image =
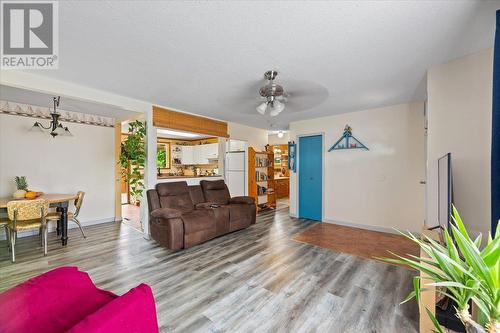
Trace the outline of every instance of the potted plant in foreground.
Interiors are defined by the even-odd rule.
[[[420,239],[409,233],[403,235],[418,244],[430,258],[423,258],[411,255],[407,258],[391,253],[399,259],[383,258],[386,262],[404,265],[423,272],[429,280],[434,282],[429,284],[436,286],[437,291],[453,300],[456,304],[456,315],[463,323],[468,333],[500,333],[500,228],[498,228],[493,239],[490,233],[483,249],[480,251],[482,240],[481,234],[475,240],[471,239],[455,207],[453,207],[453,222],[450,226],[451,235],[447,230],[443,230],[444,246],[428,237]],[[426,289],[421,284],[420,277],[416,276],[413,282],[414,289],[403,303],[415,298],[418,303],[420,302],[420,293]],[[474,303],[481,312],[479,323],[473,320],[471,314],[469,306],[470,302]],[[435,332],[443,332],[436,319],[428,309],[426,310],[436,328]]]

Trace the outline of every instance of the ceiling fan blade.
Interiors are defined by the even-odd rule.
[[[259,94],[259,89],[261,85],[261,80],[257,81],[249,81],[241,84],[233,85],[228,86],[217,99],[217,101],[220,105],[229,107],[242,105],[241,103],[258,101],[261,97]]]

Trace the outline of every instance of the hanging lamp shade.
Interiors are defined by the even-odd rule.
[[[275,100],[272,105],[270,109],[270,113],[269,113],[272,117],[276,116],[283,111],[285,107],[284,104],[277,100]]]
[[[44,130],[39,122],[38,121],[33,124],[33,125],[30,129],[30,131],[35,132],[44,132]]]
[[[56,135],[61,135],[61,136],[65,135],[65,131],[64,127],[60,124],[59,124],[54,131],[51,132]]]
[[[267,102],[264,102],[261,104],[256,108],[257,112],[258,112],[262,115],[264,115],[265,112],[267,107]]]
[[[73,134],[69,131],[68,127],[64,127],[64,134],[61,135],[66,136],[73,136]]]

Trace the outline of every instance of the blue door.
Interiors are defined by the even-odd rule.
[[[299,137],[299,156],[298,160],[299,186],[299,217],[320,221],[322,220],[322,173],[323,155],[322,135]]]

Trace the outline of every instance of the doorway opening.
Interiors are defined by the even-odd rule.
[[[289,209],[289,201],[290,187],[289,182],[290,172],[288,166],[288,144],[273,144],[275,145],[270,145],[269,149],[273,152],[273,161],[275,186],[276,200],[276,209]]]
[[[140,200],[134,196],[134,186],[132,182],[128,181],[126,175],[131,173],[134,169],[138,169],[139,173],[144,174],[144,169],[140,167],[138,168],[130,159],[126,164],[126,166],[120,162],[118,167],[120,168],[120,189],[121,219],[122,223],[132,227],[138,231],[143,232],[143,227],[141,221],[141,215]],[[121,122],[120,131],[117,135],[117,140],[119,140],[119,154],[123,154],[124,142],[131,136],[141,137],[137,133],[141,129],[130,125],[136,123],[135,120]],[[131,131],[134,127],[137,131]],[[121,161],[120,157],[118,160]]]

